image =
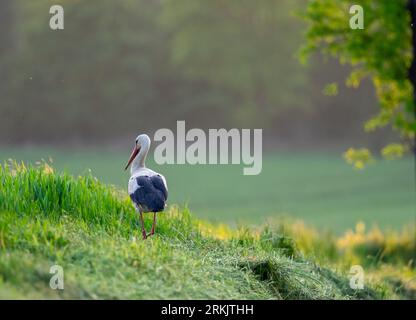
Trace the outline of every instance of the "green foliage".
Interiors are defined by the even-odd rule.
[[[337,95],[339,90],[338,85],[337,83],[331,83],[327,85],[326,85],[323,91],[324,94],[328,96],[335,96]]]
[[[352,3],[346,0],[313,0],[308,2],[308,7],[303,16],[308,24],[308,30],[306,36],[307,42],[302,51],[302,58],[306,59],[312,52],[319,51],[328,56],[336,58],[343,64],[351,65],[351,72],[346,81],[347,86],[356,88],[364,78],[371,78],[375,88],[380,104],[380,111],[365,124],[365,129],[370,131],[389,125],[396,129],[405,141],[414,137],[416,129],[416,123],[414,117],[415,104],[413,100],[412,87],[408,77],[408,71],[412,58],[410,18],[406,6],[408,0],[399,0],[395,1],[385,0],[374,1],[370,0],[360,0],[353,3],[363,7],[365,23],[364,29],[351,30],[349,24],[350,17],[349,10]]]
[[[381,152],[384,158],[391,160],[400,158],[408,151],[408,147],[407,145],[399,144],[390,144],[383,148]]]
[[[358,149],[349,148],[344,154],[344,158],[347,162],[348,163],[352,165],[357,169],[363,169],[366,164],[370,163],[373,159],[371,153],[368,149],[364,148]]]
[[[74,178],[68,175],[54,173],[51,167],[44,163],[35,168],[14,164],[2,166],[0,177],[2,182],[0,208],[0,298],[51,298],[122,299],[141,298],[280,299],[327,299],[380,298],[393,292],[376,289],[375,283],[369,282],[365,291],[359,292],[349,289],[347,276],[319,266],[304,257],[293,240],[273,227],[268,227],[260,232],[246,228],[235,231],[223,226],[212,225],[192,217],[186,209],[182,210],[172,207],[165,213],[159,214],[157,234],[145,241],[140,240],[140,232],[134,216],[134,209],[128,203],[125,195],[101,184],[90,176]],[[54,264],[62,265],[65,273],[65,288],[62,292],[49,289],[49,267]],[[151,222],[151,217],[146,217],[146,223]]]

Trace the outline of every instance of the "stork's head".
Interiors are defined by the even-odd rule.
[[[125,170],[128,170],[127,169],[139,153],[142,148],[148,150],[150,146],[150,140],[149,136],[145,134],[138,135],[135,141],[135,144],[129,159],[125,167]]]

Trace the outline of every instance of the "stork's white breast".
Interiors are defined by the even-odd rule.
[[[162,179],[166,189],[167,191],[168,189],[166,180],[164,176],[150,169],[146,168],[140,168],[139,170],[135,171],[132,175],[129,180],[128,187],[128,194],[132,194],[140,187],[137,183],[137,179],[136,178],[140,176],[148,176],[150,177],[155,175],[159,175]]]

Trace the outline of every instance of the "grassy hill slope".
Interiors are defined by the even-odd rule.
[[[66,174],[55,174],[52,168],[45,163],[37,167],[28,167],[14,163],[0,167],[0,298],[129,299],[153,299],[162,298],[185,299],[318,299],[387,298],[399,293],[391,291],[386,283],[375,281],[367,284],[364,290],[350,289],[348,276],[317,264],[300,249],[297,243],[272,225],[253,230],[242,228],[233,230],[223,225],[213,225],[194,218],[187,209],[172,207],[165,213],[159,215],[156,235],[145,241],[141,241],[141,234],[137,216],[126,194],[112,187],[104,185],[91,176],[72,177]],[[51,265],[62,265],[64,272],[64,290],[52,290],[49,286]],[[321,247],[329,252],[334,249],[320,240]],[[145,220],[149,229],[151,216]]]

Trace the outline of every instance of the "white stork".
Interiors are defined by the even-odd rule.
[[[125,171],[131,165],[131,176],[128,185],[128,191],[129,195],[140,215],[143,239],[145,239],[149,236],[154,234],[156,222],[156,213],[164,210],[168,195],[168,190],[166,180],[163,175],[145,167],[145,162],[151,143],[150,139],[145,133],[137,137],[135,141],[135,145],[125,168]],[[143,215],[146,212],[153,212],[153,224],[150,234],[147,234],[144,226]]]

